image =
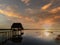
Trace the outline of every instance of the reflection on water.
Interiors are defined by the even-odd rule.
[[[46,34],[49,34],[47,37],[43,31],[39,31],[38,29],[38,31],[34,30],[35,31],[27,30],[29,31],[24,31],[24,33],[22,43],[18,43],[18,45],[60,45],[60,44],[59,44],[55,42],[54,37],[55,39],[57,35],[60,34],[59,32],[55,32],[54,34],[48,33]],[[2,33],[0,35],[0,42],[4,41],[7,37],[7,36],[11,36],[10,33],[8,35],[5,33],[6,34]],[[5,44],[8,45],[10,44],[11,45],[17,45],[17,44],[10,41],[9,41]]]

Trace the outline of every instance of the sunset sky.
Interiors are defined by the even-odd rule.
[[[9,28],[10,27],[12,23],[17,22],[21,22],[23,24],[24,28],[33,28],[37,29],[35,28],[42,29],[40,28],[47,29],[60,29],[60,0],[0,0],[0,28]]]

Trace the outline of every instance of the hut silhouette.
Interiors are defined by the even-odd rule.
[[[16,29],[20,30],[18,29],[23,30],[23,27],[21,23],[13,23],[11,27],[11,29],[13,29],[18,28]]]
[[[13,23],[11,27],[12,30],[14,35],[17,34],[13,31],[18,31],[19,34],[19,30],[21,35],[25,34],[21,31],[24,29],[21,23]]]
[[[13,23],[11,27],[11,28],[13,32],[11,41],[12,40],[14,42],[21,42],[22,40],[22,35],[25,33],[22,32],[23,28],[22,24],[20,23]],[[18,34],[20,30],[20,34],[16,35],[16,32],[13,31],[18,31]]]
[[[12,33],[10,33],[11,37],[8,35],[7,38],[8,39],[6,39],[0,43],[0,45],[4,45],[9,41],[11,41],[15,43],[21,43],[23,39],[22,35],[25,33],[22,32],[23,28],[23,27],[21,23],[13,23],[11,27]],[[17,33],[18,33],[18,34],[17,35]]]

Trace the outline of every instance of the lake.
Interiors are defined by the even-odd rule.
[[[23,38],[22,41],[23,42],[15,43],[9,40],[6,42],[7,43],[3,45],[60,45],[60,43],[57,43],[55,40],[56,36],[59,34],[60,34],[59,32],[54,32],[54,34],[52,34],[48,32],[41,31],[37,30],[38,31],[34,30],[32,31],[30,30],[26,30],[28,31],[24,31],[24,35],[21,37]],[[8,35],[6,34],[8,33],[1,33],[0,36],[0,42],[5,41],[3,40],[7,39],[7,36],[12,36],[11,35],[11,31]]]

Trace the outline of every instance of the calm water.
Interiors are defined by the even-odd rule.
[[[57,35],[60,34],[60,32],[54,32],[54,34],[48,33],[47,34],[44,32],[43,31],[36,31],[35,29],[34,31],[24,31],[24,35],[22,36],[23,37],[23,39],[21,43],[15,43],[10,41],[9,39],[5,45],[60,45],[60,42],[56,42],[55,39]],[[7,37],[8,35],[11,36],[10,34],[12,33],[10,33],[7,35],[7,33],[2,33],[0,34],[0,42],[4,41]],[[48,34],[48,35],[47,35]]]

